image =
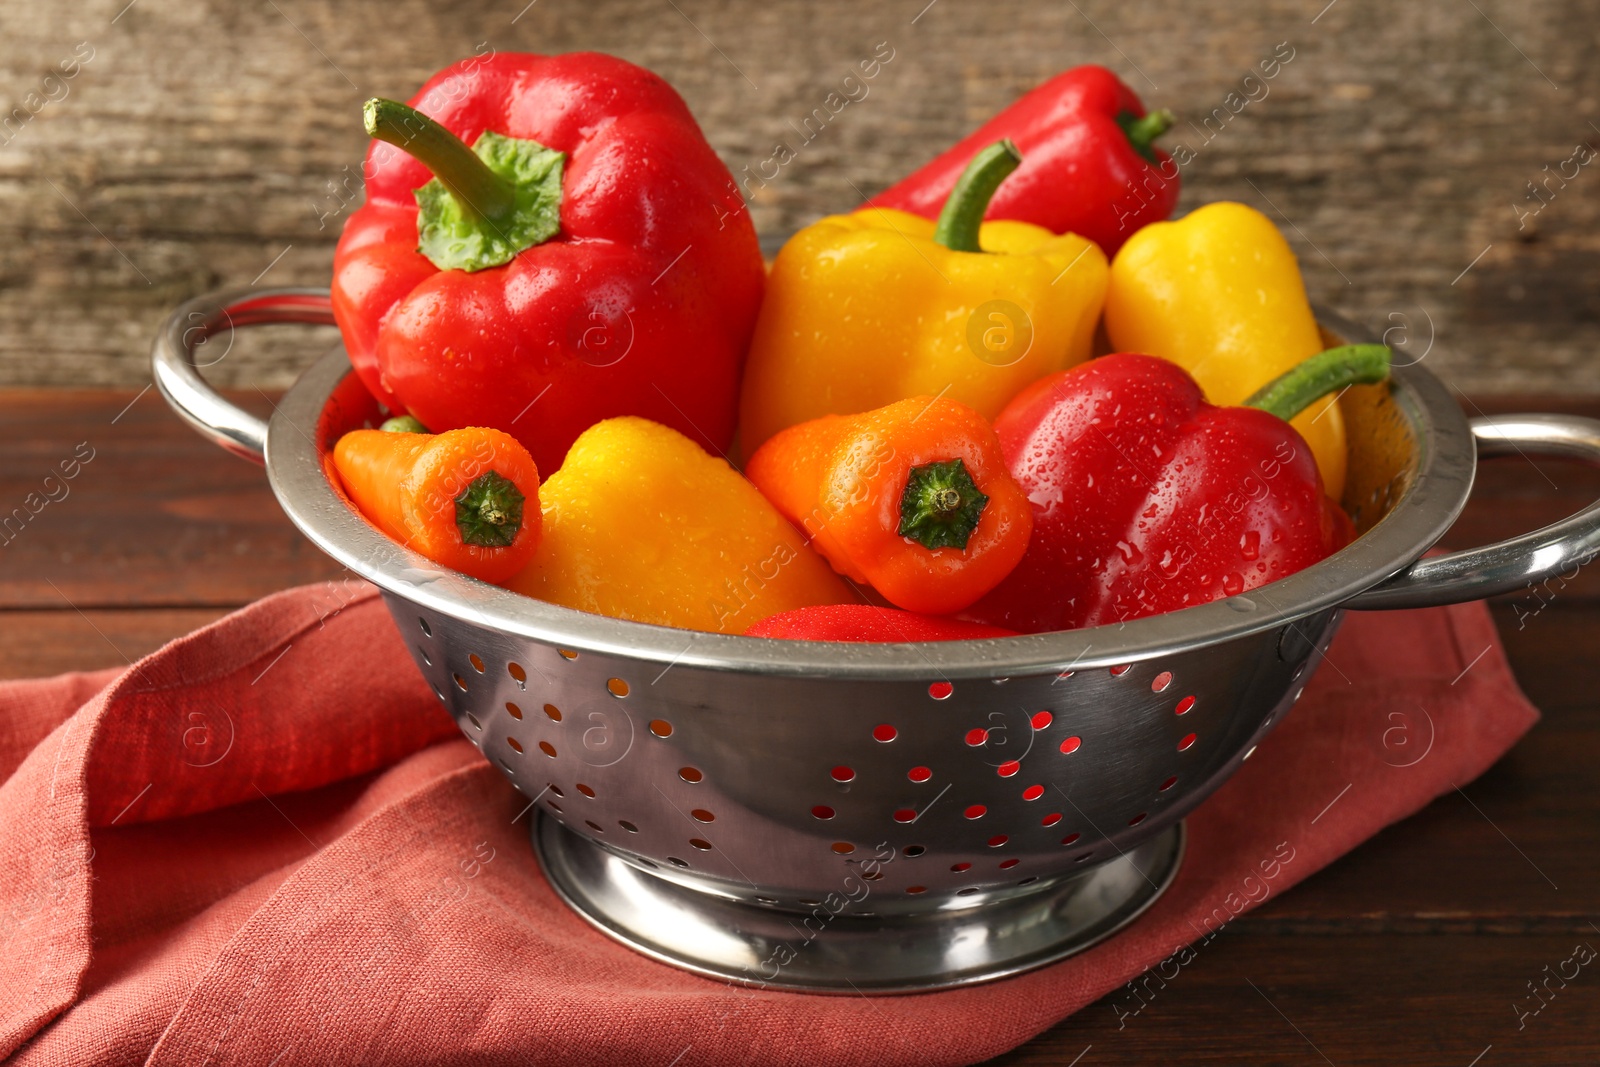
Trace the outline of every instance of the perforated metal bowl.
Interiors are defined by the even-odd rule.
[[[282,508],[312,542],[382,591],[418,667],[465,733],[538,808],[535,844],[552,884],[585,919],[644,953],[705,974],[808,991],[918,990],[980,981],[1037,966],[1080,950],[1131,920],[1168,885],[1182,856],[1181,820],[1232,772],[1295,702],[1346,609],[1429,606],[1509,591],[1569,569],[1600,551],[1600,504],[1556,525],[1500,544],[1417,562],[1458,516],[1471,488],[1476,453],[1556,454],[1600,462],[1600,422],[1539,414],[1466,421],[1443,387],[1421,367],[1396,367],[1392,386],[1351,388],[1341,400],[1352,448],[1346,503],[1363,535],[1333,558],[1245,595],[1117,626],[994,640],[893,645],[786,642],[707,634],[626,622],[546,604],[446,571],[391,542],[354,512],[326,475],[327,452],[342,432],[380,417],[340,350],[323,357],[298,380],[266,424],[219,397],[197,374],[194,349],[210,335],[262,322],[331,322],[325,290],[267,290],[206,295],[175,310],[152,351],[155,381],[172,406],[208,438],[265,466]],[[1329,340],[1365,340],[1364,330],[1325,314]]]

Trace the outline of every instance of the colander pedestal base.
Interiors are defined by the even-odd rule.
[[[1073,874],[960,902],[930,901],[927,910],[890,915],[861,914],[872,907],[871,897],[821,921],[806,913],[733,900],[655,876],[542,815],[533,830],[535,850],[553,887],[578,913],[604,933],[650,957],[697,973],[752,985],[820,993],[913,992],[978,983],[1030,970],[1082,951],[1129,923],[1160,896],[1177,873],[1185,843],[1180,823],[1109,861]]]

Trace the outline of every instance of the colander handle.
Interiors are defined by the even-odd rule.
[[[152,346],[151,363],[154,383],[169,405],[199,433],[231,453],[258,464],[263,464],[268,423],[226,399],[205,381],[199,371],[220,361],[231,347],[233,329],[269,323],[334,324],[329,290],[316,288],[246,288],[206,294],[182,304],[166,318]],[[220,334],[229,338],[221,354],[209,359],[203,356]]]
[[[1567,577],[1600,554],[1600,504],[1599,500],[1573,516],[1536,531],[1490,545],[1420,560],[1380,585],[1347,601],[1344,606],[1353,609],[1401,609],[1459,603],[1523,589],[1558,575]],[[1529,414],[1477,418],[1470,422],[1479,457],[1540,455],[1577,459],[1600,466],[1600,421],[1576,416]]]

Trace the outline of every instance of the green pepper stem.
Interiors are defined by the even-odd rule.
[[[466,211],[490,223],[500,223],[510,218],[515,208],[515,192],[512,183],[496,174],[459,138],[441,124],[405,104],[382,98],[370,98],[363,107],[364,126],[368,135],[396,146],[425,165]]]
[[[955,184],[939,216],[933,236],[934,241],[951,250],[969,252],[983,252],[979,240],[980,226],[990,201],[1001,182],[1019,166],[1023,158],[1015,144],[1004,138],[975,155]]]
[[[379,425],[379,429],[384,432],[407,433],[421,433],[426,434],[431,432],[414,416],[408,413],[389,418]]]
[[[1379,344],[1359,344],[1332,348],[1307,359],[1264,386],[1245,400],[1244,405],[1266,411],[1288,422],[1320,398],[1354,384],[1372,384],[1388,380],[1392,353],[1387,346]]]
[[[1118,121],[1136,152],[1153,162],[1154,158],[1152,146],[1154,141],[1174,125],[1176,118],[1173,112],[1167,109],[1158,109],[1147,113],[1142,117],[1136,117],[1130,112],[1125,112],[1119,116]]]
[[[964,551],[981,518],[990,497],[980,491],[960,458],[912,467],[900,501],[898,535],[911,539],[928,549],[953,548]]]
[[[511,545],[521,527],[525,497],[512,482],[492,469],[474,479],[455,500],[457,527],[465,544],[483,547],[505,547]]]

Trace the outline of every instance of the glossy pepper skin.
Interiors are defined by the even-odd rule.
[[[854,594],[754,486],[730,466],[675,430],[637,417],[624,417],[603,421],[581,434],[562,467],[543,483],[538,494],[543,511],[542,541],[530,565],[507,583],[510,589],[547,601],[608,616],[689,629],[737,634],[764,617],[805,606],[857,602]]]
[[[1087,358],[1105,290],[1108,266],[1099,248],[1077,235],[1054,236],[1041,227],[1015,222],[980,223],[983,202],[1016,163],[1015,152],[991,146],[990,154],[974,163],[982,179],[947,203],[948,224],[882,208],[826,218],[795,234],[775,260],[751,348],[741,403],[741,440],[747,456],[778,431],[823,415],[860,413],[915,395],[945,395],[990,418],[1029,381]]]
[[[994,587],[1016,566],[1026,550],[1033,522],[1027,500],[1007,470],[994,430],[975,411],[953,400],[922,395],[855,416],[828,416],[789,428],[768,441],[747,461],[746,475],[787,519],[805,531],[814,547],[841,573],[858,583],[868,583],[896,607],[928,614],[946,614],[964,608]]]
[[[330,457],[341,487],[365,518],[395,541],[440,564],[487,582],[501,583],[521,570],[535,554],[542,529],[538,502],[539,474],[527,451],[512,437],[492,429],[464,428],[437,435],[389,429],[353,429],[339,438]]]
[[[1110,256],[1140,227],[1171,215],[1180,193],[1179,169],[1168,154],[1150,142],[1172,123],[1169,112],[1147,112],[1135,93],[1108,69],[1091,65],[1073,68],[1036,87],[949,150],[873,199],[876,205],[935,218],[968,161],[982,147],[1004,137],[1016,142],[1025,162],[996,194],[985,217],[1026,222],[1056,233],[1076,233],[1096,243]]]
[[[522,440],[542,471],[555,471],[572,441],[587,427],[612,415],[640,415],[673,427],[714,449],[727,449],[733,436],[741,364],[762,294],[764,273],[753,225],[725,170],[680,98],[660,77],[617,58],[590,53],[547,56],[501,53],[462,61],[432,77],[411,103],[470,146],[487,130],[565,153],[559,184],[559,230],[503,265],[479,270],[441,269],[419,251],[417,191],[434,177],[422,162],[382,139],[373,143],[366,162],[367,203],[349,218],[334,256],[333,307],[356,373],[379,400],[439,431],[470,425],[498,428]]]
[[[1303,438],[1285,420],[1258,408],[1211,406],[1193,379],[1175,363],[1147,355],[1115,354],[1036,382],[1010,403],[995,424],[1008,464],[1033,505],[1034,533],[1027,555],[1004,582],[963,617],[1028,633],[1119,623],[1243,593],[1316,563],[1344,545],[1353,534],[1347,517],[1327,498],[1315,463]]]
[[[1014,631],[955,619],[925,615],[872,605],[842,604],[802,608],[772,616],[759,622],[746,631],[746,636],[780,639],[869,643],[903,643],[929,641],[970,640],[1015,636]]]
[[[1113,261],[1105,311],[1106,327],[1112,346],[1119,351],[1149,353],[1177,362],[1195,378],[1212,404],[1237,405],[1270,380],[1324,349],[1294,254],[1275,225],[1261,213],[1235,202],[1209,204],[1176,221],[1152,224],[1130,239]],[[1293,420],[1315,456],[1328,494],[1338,500],[1343,491],[1347,458],[1344,425],[1335,396],[1317,402]]]

